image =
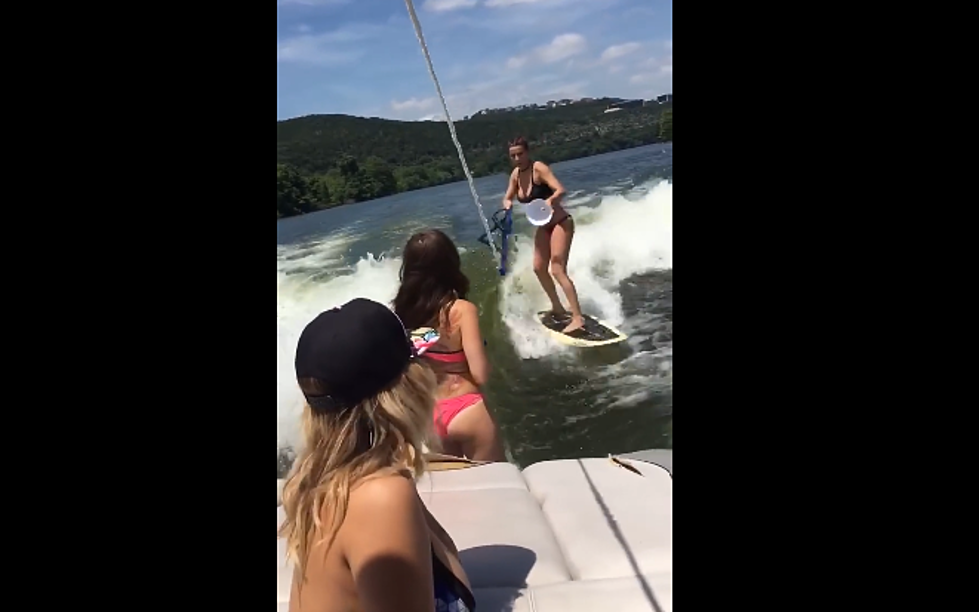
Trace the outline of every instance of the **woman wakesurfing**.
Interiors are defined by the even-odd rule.
[[[568,334],[582,328],[584,323],[575,287],[567,272],[568,257],[575,229],[573,217],[560,205],[566,191],[546,163],[532,160],[529,154],[529,144],[525,138],[519,137],[509,143],[509,156],[515,167],[511,173],[508,188],[503,201],[504,208],[509,210],[512,206],[512,200],[515,195],[522,204],[538,199],[544,200],[553,210],[552,218],[546,225],[538,227],[535,233],[533,267],[541,285],[551,302],[551,314],[558,320],[568,318],[569,322],[561,333]],[[560,285],[568,300],[570,316],[557,295],[554,279]]]

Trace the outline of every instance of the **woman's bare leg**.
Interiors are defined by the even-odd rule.
[[[551,234],[546,228],[538,228],[535,234],[533,268],[543,289],[551,302],[552,313],[559,314],[566,312],[557,294],[554,282],[548,269],[548,263],[551,258]]]
[[[571,322],[564,329],[563,334],[582,327],[584,323],[575,287],[567,272],[566,268],[575,229],[573,219],[569,218],[553,228],[550,239],[550,272],[561,287],[568,300],[572,316]]]

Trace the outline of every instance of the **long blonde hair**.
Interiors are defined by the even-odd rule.
[[[287,538],[287,554],[294,559],[302,584],[305,580],[305,569],[312,546],[325,541],[331,547],[346,514],[350,491],[363,478],[385,470],[408,471],[417,478],[425,470],[423,445],[434,442],[432,419],[436,382],[433,372],[425,365],[413,360],[399,379],[385,390],[353,407],[337,413],[319,413],[305,405],[303,419],[305,447],[296,460],[282,491],[282,504],[286,517],[277,535]],[[309,395],[320,395],[325,391],[317,379],[300,379],[299,384]],[[321,531],[324,537],[314,542],[314,535]],[[324,525],[324,513],[329,523]]]

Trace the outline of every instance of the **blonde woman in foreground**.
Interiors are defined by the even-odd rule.
[[[288,554],[296,562],[290,607],[290,612],[474,612],[475,602],[455,545],[419,499],[414,480],[425,470],[422,447],[431,430],[436,381],[429,368],[417,362],[418,355],[399,319],[389,308],[370,300],[358,299],[321,314],[305,328],[298,342],[295,365],[298,382],[305,396],[304,421],[305,446],[283,488],[282,500],[286,518],[278,535],[287,539]]]

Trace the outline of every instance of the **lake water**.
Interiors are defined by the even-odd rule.
[[[522,466],[548,459],[621,453],[648,448],[672,448],[672,144],[658,144],[552,165],[568,192],[564,206],[575,216],[576,230],[569,261],[569,273],[577,287],[583,310],[629,334],[629,340],[614,347],[573,349],[552,341],[534,316],[549,304],[531,268],[533,227],[518,214],[514,214],[516,241],[511,247],[508,274],[501,278],[489,247],[477,241],[484,230],[466,182],[449,184],[277,221],[277,449],[298,445],[302,397],[295,383],[293,361],[296,341],[305,324],[320,312],[359,296],[389,303],[397,291],[401,249],[412,232],[431,227],[442,229],[456,241],[472,286],[469,298],[480,306],[481,326],[494,372],[484,391],[487,403],[496,414],[512,460]],[[474,181],[487,217],[500,207],[508,177],[499,174]]]

